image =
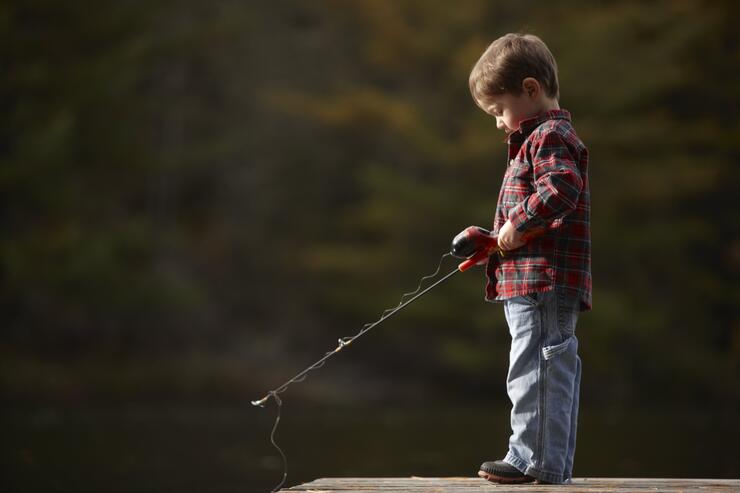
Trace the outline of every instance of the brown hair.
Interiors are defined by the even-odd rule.
[[[529,34],[509,33],[495,40],[485,51],[472,69],[469,79],[470,90],[474,99],[478,102],[491,95],[509,93],[517,95],[522,94],[522,81],[528,77],[533,77],[540,83],[548,97],[559,99],[559,90],[556,61],[547,46],[539,37]]]

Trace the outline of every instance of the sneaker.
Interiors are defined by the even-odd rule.
[[[518,484],[529,483],[535,481],[534,477],[526,475],[521,472],[513,466],[501,460],[490,462],[484,462],[480,467],[478,474],[481,477],[492,482],[504,484]]]

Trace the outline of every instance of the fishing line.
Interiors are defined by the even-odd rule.
[[[275,493],[282,487],[286,480],[288,469],[286,456],[275,440],[275,435],[281,416],[282,400],[279,396],[293,383],[303,382],[309,372],[323,367],[328,359],[348,346],[360,337],[417,299],[461,270],[458,267],[422,290],[422,286],[426,280],[434,278],[439,274],[443,262],[445,258],[453,254],[447,252],[441,256],[437,268],[433,273],[421,278],[416,290],[403,294],[398,304],[394,307],[385,310],[379,319],[374,322],[365,324],[359,332],[353,336],[339,338],[337,347],[333,350],[329,351],[320,359],[277,388],[268,392],[266,396],[259,400],[250,402],[255,406],[264,407],[265,403],[272,397],[277,406],[277,416],[270,435],[271,444],[276,448],[282,457],[284,469],[282,481],[270,492]]]

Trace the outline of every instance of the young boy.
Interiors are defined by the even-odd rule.
[[[486,301],[502,302],[512,339],[507,384],[508,395],[512,403],[509,451],[502,460],[483,462],[478,475],[496,483],[569,483],[571,478],[575,450],[581,368],[575,328],[579,312],[591,309],[590,197],[587,171],[589,154],[571,124],[569,112],[560,108],[557,66],[553,56],[543,41],[534,35],[508,34],[491,43],[474,67],[469,79],[472,96],[479,107],[496,119],[497,128],[504,131],[508,138],[508,163],[499,196],[492,230],[502,252],[491,256],[487,265]],[[539,229],[545,231],[525,241],[524,236]]]

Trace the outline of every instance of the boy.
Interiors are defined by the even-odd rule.
[[[479,107],[496,119],[497,128],[504,131],[508,138],[508,163],[499,196],[492,230],[502,252],[491,256],[487,265],[486,301],[502,302],[512,339],[507,384],[508,395],[512,403],[509,451],[502,460],[483,462],[478,475],[496,483],[568,483],[571,479],[576,438],[581,367],[575,328],[579,312],[591,309],[590,197],[587,173],[588,153],[571,124],[569,112],[560,109],[557,67],[554,57],[542,40],[533,35],[507,34],[492,43],[474,66],[469,79],[472,96]],[[523,236],[538,229],[545,231],[524,242]]]

